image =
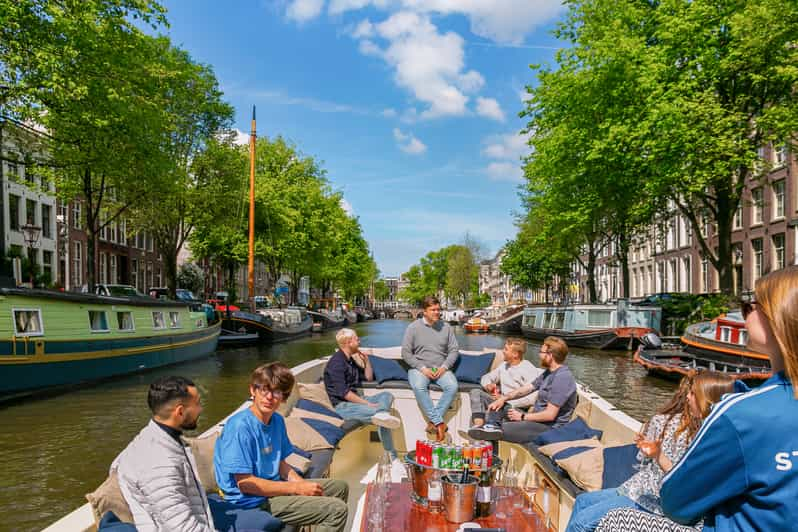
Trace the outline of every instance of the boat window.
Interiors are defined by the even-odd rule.
[[[134,322],[133,320],[132,313],[128,311],[117,312],[117,319],[118,329],[121,331],[131,331],[135,330]]]
[[[39,309],[13,309],[14,318],[15,336],[33,336],[42,335],[43,333],[42,323]]]
[[[165,328],[165,324],[164,319],[163,312],[159,311],[152,312],[153,328],[156,329],[161,329]]]
[[[741,345],[746,345],[748,341],[748,334],[746,329],[741,329],[739,332],[738,343]]]
[[[590,310],[588,313],[588,327],[611,327],[611,322],[612,310]]]
[[[536,319],[537,315],[535,314],[531,314],[529,315],[525,315],[524,318],[524,326],[529,327],[533,327],[533,329],[536,325]]]
[[[109,329],[106,312],[104,311],[89,310],[88,313],[89,314],[90,328],[92,332],[108,332]]]
[[[181,326],[180,321],[180,317],[179,312],[169,312],[169,320],[170,328],[180,328]]]
[[[562,329],[564,325],[565,316],[565,312],[558,312],[554,314],[554,323],[550,328],[558,329]]]
[[[720,340],[726,342],[730,342],[731,340],[731,328],[729,327],[722,326],[721,329],[721,335]]]
[[[542,328],[551,328],[551,327],[553,320],[552,321],[553,313],[551,312],[545,312],[542,324]]]

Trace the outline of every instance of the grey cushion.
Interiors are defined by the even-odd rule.
[[[311,464],[304,476],[304,478],[325,478],[328,472],[333,457],[334,449],[322,449],[311,452]]]

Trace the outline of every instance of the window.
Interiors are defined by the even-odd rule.
[[[740,330],[739,331],[738,340],[738,344],[741,345],[745,346],[747,344],[748,340],[748,335],[747,330],[743,329],[742,329]]]
[[[534,328],[536,325],[536,319],[537,315],[535,314],[528,314],[524,316],[524,326],[527,327]]]
[[[733,218],[733,224],[732,228],[735,230],[742,229],[743,223],[743,210],[741,205],[738,205]]]
[[[74,241],[74,247],[71,278],[73,286],[78,286],[82,285],[82,242],[78,241]]]
[[[19,169],[17,165],[8,161],[6,164],[6,174],[11,181],[16,181],[19,176]]]
[[[36,203],[34,200],[28,199],[26,201],[26,223],[30,225],[36,225]]]
[[[730,342],[731,340],[731,328],[727,326],[724,326],[720,327],[720,341],[725,342]]]
[[[588,312],[588,327],[611,327],[611,322],[612,310],[592,310]]]
[[[124,220],[119,223],[118,229],[119,227],[118,242],[123,246],[127,245],[126,228],[127,230],[127,222]]]
[[[117,270],[117,256],[111,253],[110,257],[110,273],[109,278],[112,285],[118,283]]]
[[[564,325],[565,313],[563,312],[557,312],[554,316],[554,323],[551,327],[551,328],[558,329],[562,329]]]
[[[781,167],[785,165],[787,161],[787,148],[786,144],[782,144],[774,147],[773,152],[773,161],[774,167]]]
[[[165,324],[164,319],[163,312],[159,311],[152,312],[153,326],[154,329],[161,329],[165,328]]]
[[[541,328],[551,328],[551,324],[553,320],[553,313],[551,312],[545,312]]]
[[[72,205],[73,221],[72,219],[74,229],[82,229],[82,210],[80,202],[76,201]]]
[[[170,328],[179,328],[181,327],[180,320],[180,316],[179,312],[169,312],[169,318]]]
[[[776,218],[783,218],[785,214],[785,181],[783,180],[772,183],[773,197],[773,210],[774,208],[773,217]]]
[[[132,313],[128,311],[121,311],[116,313],[117,315],[117,319],[118,329],[121,331],[134,331],[135,329]]]
[[[162,270],[160,266],[159,266],[156,271],[157,273],[157,281],[155,285],[159,287],[162,286],[163,286],[162,281]]]
[[[753,250],[752,277],[752,282],[757,280],[763,275],[763,242],[761,238],[751,240],[752,252]]]
[[[763,220],[763,192],[761,187],[752,190],[752,224],[761,224]]]
[[[13,309],[14,321],[14,334],[17,336],[38,336],[43,334],[43,328],[39,309]]]
[[[106,313],[105,311],[100,311],[90,310],[88,312],[89,316],[90,328],[92,332],[108,332],[109,330]]]
[[[710,275],[709,262],[707,258],[702,258],[701,265],[701,276],[703,285],[702,290],[704,292],[711,292],[711,279]]]
[[[107,267],[107,261],[105,252],[99,252],[99,274],[101,284],[108,284]]]
[[[138,259],[131,259],[131,278],[133,283],[136,288],[143,291],[144,289],[139,285],[138,272]]]
[[[146,287],[150,287],[155,286],[153,283],[153,263],[148,261],[146,265],[146,276],[145,281],[146,279],[145,285]]]
[[[52,206],[44,204],[43,203],[41,207],[42,211],[41,216],[42,230],[42,234],[43,238],[52,238],[53,232],[51,227],[52,219]]]
[[[146,236],[147,251],[153,252],[154,250],[154,246],[152,234],[148,232]]]
[[[786,257],[785,252],[785,233],[773,235],[772,239],[774,260],[773,265],[774,270],[782,269],[786,265],[785,261]]]
[[[9,207],[10,229],[19,231],[20,227],[20,197],[13,194],[9,194]]]
[[[52,283],[53,279],[53,252],[48,250],[43,250],[42,254],[43,258],[42,260],[43,264],[43,273]]]
[[[692,280],[691,263],[691,259],[689,256],[682,259],[683,267],[683,272],[684,276],[682,286],[682,291],[688,292],[692,292]]]

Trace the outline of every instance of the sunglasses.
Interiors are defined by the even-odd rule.
[[[755,300],[750,300],[746,301],[741,301],[741,312],[744,319],[745,319],[755,310],[757,303]]]

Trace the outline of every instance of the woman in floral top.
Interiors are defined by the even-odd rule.
[[[720,400],[722,394],[733,392],[733,379],[721,373],[705,371],[693,376],[684,377],[670,402],[647,422],[636,439],[640,451],[637,457],[639,462],[638,471],[619,487],[584,493],[577,496],[566,532],[589,532],[594,530],[603,516],[611,509],[626,507],[642,510],[661,515],[659,485],[663,476],[683,455],[714,403]]]

